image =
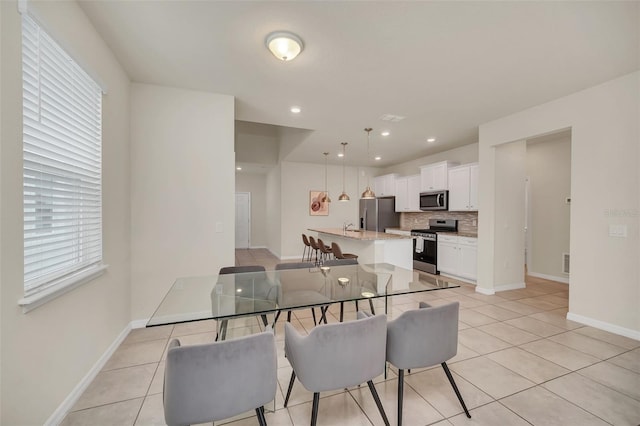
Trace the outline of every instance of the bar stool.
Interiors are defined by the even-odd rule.
[[[341,249],[337,243],[333,242],[331,246],[332,251],[336,259],[357,259],[358,255],[353,254],[349,253],[342,253]]]
[[[318,261],[318,253],[319,247],[314,237],[312,236],[310,236],[308,237],[309,241],[311,250],[315,253],[315,262],[317,265]],[[309,257],[309,261],[311,261],[311,254]]]
[[[319,238],[318,237],[317,244],[319,249],[321,253],[321,261],[323,262],[330,259],[333,253],[333,252],[332,248],[324,244],[324,242]]]
[[[303,242],[304,246],[303,249],[302,262],[306,261],[307,260],[311,261],[311,251],[312,249],[309,241],[306,235],[303,232],[302,237]],[[304,257],[307,255],[308,259]],[[307,248],[308,250],[308,255],[307,252]]]

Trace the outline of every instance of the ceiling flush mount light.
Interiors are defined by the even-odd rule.
[[[303,49],[303,43],[299,36],[290,32],[284,31],[276,31],[267,35],[265,42],[267,47],[276,58],[283,61],[289,61],[295,58]]]
[[[371,189],[369,184],[368,184],[365,190],[361,195],[362,200],[363,199],[374,199],[376,198],[375,194]],[[370,128],[365,128],[364,131],[367,132],[367,159],[369,159],[370,155],[370,132],[374,129]],[[366,179],[369,181],[369,178]]]
[[[329,153],[330,152],[324,152],[323,154],[325,157],[325,189],[324,194],[321,200],[321,202],[326,202],[330,204],[331,200],[329,196],[327,184],[327,160]]]
[[[428,138],[427,141],[428,143],[432,143],[435,142],[436,139],[432,137],[430,138]]]
[[[344,162],[345,152],[346,145],[348,144],[347,142],[343,142],[341,143],[342,147],[342,157],[343,181],[343,190],[338,200],[341,201],[348,201],[351,199],[350,198],[345,191],[345,166]]]
[[[301,108],[296,106],[294,106],[290,108],[290,111],[293,113],[297,114],[301,112]]]

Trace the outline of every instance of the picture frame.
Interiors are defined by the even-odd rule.
[[[309,193],[309,214],[312,216],[329,216],[329,203],[324,200],[326,194],[325,191],[311,190]]]

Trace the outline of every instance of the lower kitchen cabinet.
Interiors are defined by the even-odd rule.
[[[439,272],[463,279],[467,281],[475,282],[477,278],[477,238],[438,234],[437,264]]]

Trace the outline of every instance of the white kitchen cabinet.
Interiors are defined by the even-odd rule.
[[[438,270],[442,273],[460,278],[466,281],[475,282],[477,278],[477,238],[469,237],[463,237],[439,234],[438,237],[438,247],[437,258]]]
[[[395,208],[397,212],[420,212],[419,205],[420,181],[420,175],[412,175],[414,176],[397,177],[395,181],[396,187],[395,193],[396,199]]]
[[[457,163],[446,161],[439,162],[420,167],[421,185],[421,191],[426,192],[426,191],[443,190],[448,189],[448,172],[449,168],[457,165]]]
[[[448,170],[449,208],[450,211],[478,211],[478,183],[479,167],[477,163],[473,163],[455,167]]]
[[[377,197],[395,196],[396,186],[395,182],[398,175],[396,174],[388,174],[386,175],[378,176],[374,178],[374,187],[373,189]]]

